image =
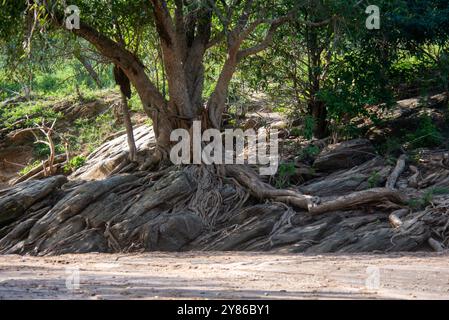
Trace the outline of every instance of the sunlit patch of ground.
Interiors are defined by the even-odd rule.
[[[448,255],[423,254],[367,255],[293,255],[257,253],[190,253],[156,253],[120,255],[94,254],[44,257],[0,256],[0,299],[306,299],[377,299],[381,298],[404,299],[449,299],[449,276]]]

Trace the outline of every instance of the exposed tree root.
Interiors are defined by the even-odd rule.
[[[278,190],[271,186],[261,181],[254,172],[247,167],[241,166],[228,166],[225,171],[242,185],[249,189],[250,193],[259,199],[270,199],[292,205],[299,208],[308,210],[312,214],[320,214],[333,211],[345,210],[371,204],[382,204],[382,202],[386,202],[400,205],[405,203],[406,199],[400,192],[385,188],[376,188],[352,193],[320,204],[320,199],[316,197],[304,195],[292,190]]]
[[[396,167],[394,169],[391,174],[388,178],[386,185],[386,188],[393,189],[394,189],[397,181],[400,176],[404,171],[406,167],[406,163],[407,157],[406,155],[401,155],[397,161]]]
[[[246,187],[253,196],[259,199],[269,199],[290,204],[303,209],[308,209],[316,205],[320,201],[318,197],[308,196],[292,190],[279,190],[261,181],[260,179],[249,167],[236,165],[231,165],[226,167],[226,173],[237,180],[242,186]]]
[[[125,161],[128,157],[120,151],[119,142],[109,141],[110,148],[91,154],[88,166],[71,177],[69,182],[64,176],[22,182],[7,190],[0,191],[0,253],[57,254],[83,252],[110,252],[202,250],[274,250],[280,249],[295,252],[355,252],[416,250],[424,246],[435,249],[438,242],[443,249],[449,245],[449,205],[445,198],[434,199],[434,204],[421,211],[399,210],[407,200],[403,191],[389,188],[371,188],[367,181],[373,172],[382,171],[380,185],[384,184],[390,173],[400,172],[384,166],[384,162],[374,158],[359,166],[330,175],[310,181],[299,189],[317,190],[329,188],[321,198],[303,194],[295,188],[279,190],[264,182],[250,167],[241,165],[168,167],[156,172],[136,171],[136,163]],[[90,172],[95,176],[109,164],[114,174],[98,181],[83,181],[76,177]],[[142,141],[137,129],[137,141]],[[114,169],[112,163],[119,163]]]
[[[310,213],[315,215],[333,211],[345,210],[353,208],[362,207],[366,205],[378,205],[384,202],[398,205],[405,204],[406,198],[400,192],[385,188],[376,188],[357,192],[344,196],[342,196],[334,200],[329,201],[315,207],[311,207],[309,210]]]
[[[409,213],[409,210],[407,209],[402,209],[395,211],[390,214],[389,217],[390,224],[391,224],[393,228],[398,228],[403,225],[402,217],[403,217]]]
[[[410,171],[414,174],[408,178],[408,186],[412,188],[418,188],[419,181],[418,181],[420,174],[419,169],[415,166],[411,166],[413,165],[409,166]]]

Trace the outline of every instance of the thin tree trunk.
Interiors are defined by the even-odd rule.
[[[324,102],[319,100],[318,95],[320,90],[321,56],[322,50],[319,45],[318,35],[315,29],[311,28],[308,28],[306,33],[308,50],[308,58],[309,64],[308,68],[309,78],[309,87],[310,89],[308,105],[309,113],[315,121],[314,136],[319,139],[325,138],[328,132],[327,115],[327,110]]]
[[[129,160],[132,161],[136,161],[137,150],[134,137],[132,124],[128,104],[127,97],[122,93],[121,95],[122,99],[122,103],[121,103],[123,115],[123,119],[126,130],[129,149]]]
[[[94,69],[90,63],[85,57],[80,54],[75,54],[75,56],[80,62],[84,67],[89,74],[92,79],[94,80],[98,87],[98,88],[102,88],[102,84],[97,72]]]
[[[328,134],[327,110],[327,108],[323,102],[318,100],[319,101],[312,101],[309,105],[309,107],[310,113],[315,121],[314,136],[319,139],[325,138]]]

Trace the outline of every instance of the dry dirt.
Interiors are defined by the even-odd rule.
[[[106,254],[93,254],[35,257],[13,255],[0,257],[0,299],[271,299],[449,299],[449,254],[345,255],[306,255],[222,252],[218,253],[184,253]],[[79,288],[76,288],[76,274],[79,267]]]

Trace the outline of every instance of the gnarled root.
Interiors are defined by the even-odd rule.
[[[257,175],[248,167],[235,165],[226,166],[226,173],[237,180],[242,186],[246,187],[253,196],[259,199],[269,199],[289,204],[299,208],[308,210],[312,215],[335,211],[350,209],[364,205],[382,203],[386,202],[396,204],[401,204],[405,203],[406,199],[400,192],[387,188],[376,188],[352,193],[324,203],[320,204],[321,200],[317,197],[302,194],[292,190],[278,190],[271,186],[261,181]]]
[[[301,193],[291,190],[279,190],[261,181],[251,168],[243,165],[230,165],[226,167],[226,174],[234,179],[243,186],[255,197],[259,199],[266,199],[266,198],[285,203],[304,209],[308,209],[318,204],[320,200],[319,198],[301,194]]]

